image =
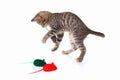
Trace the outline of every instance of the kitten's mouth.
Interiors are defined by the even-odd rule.
[[[47,25],[48,24],[42,23],[39,24],[43,27],[41,28],[45,28]]]

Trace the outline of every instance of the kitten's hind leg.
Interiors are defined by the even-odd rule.
[[[81,52],[80,56],[77,58],[78,63],[79,62],[83,62],[82,61],[84,57],[86,52],[86,49],[84,45],[85,44],[81,44],[79,47],[79,48]]]

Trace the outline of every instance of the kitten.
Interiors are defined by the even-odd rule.
[[[54,51],[59,47],[60,43],[61,42],[65,31],[69,32],[70,41],[71,43],[71,47],[70,49],[65,51],[63,49],[62,53],[67,54],[68,54],[78,49],[80,49],[81,53],[79,57],[77,59],[78,62],[82,62],[83,59],[86,52],[86,49],[83,42],[87,35],[89,34],[93,34],[101,37],[105,37],[105,35],[103,33],[94,31],[88,28],[78,16],[73,13],[69,12],[56,13],[52,13],[47,11],[41,11],[30,21],[34,21],[36,22],[44,28],[48,25],[50,25],[48,26],[52,29],[48,31],[50,32],[46,33],[47,34],[43,37],[42,42],[45,43],[46,43],[46,40],[51,37],[53,38],[53,42],[55,42],[55,45],[53,49],[51,50]]]

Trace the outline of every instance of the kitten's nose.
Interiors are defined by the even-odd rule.
[[[33,22],[35,20],[33,19],[30,21]]]

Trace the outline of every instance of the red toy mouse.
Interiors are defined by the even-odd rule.
[[[45,64],[43,67],[43,69],[33,72],[29,73],[31,74],[39,72],[43,70],[43,71],[48,72],[52,71],[57,70],[57,69],[56,65],[52,62],[51,64]]]

